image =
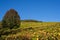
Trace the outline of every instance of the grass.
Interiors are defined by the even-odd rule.
[[[22,21],[20,26],[21,27],[17,29],[13,29],[17,31],[14,32],[18,32],[14,34],[10,34],[6,36],[7,35],[3,35],[2,38],[5,38],[7,40],[9,37],[12,38],[12,37],[16,39],[17,39],[18,36],[18,39],[22,37],[25,38],[25,37],[30,38],[33,40],[37,40],[37,38],[41,40],[60,40],[60,22],[24,22]],[[13,31],[13,30],[12,29],[12,31]],[[19,31],[20,30],[22,31]],[[13,40],[15,39],[12,39]]]

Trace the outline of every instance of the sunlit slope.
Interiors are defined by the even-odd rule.
[[[45,40],[49,39],[48,40],[54,39],[55,40],[57,39],[60,40],[60,22],[38,22],[26,21],[21,21],[21,23],[20,28],[16,29],[9,30],[5,30],[9,33],[8,36],[4,36],[3,34],[2,38],[5,39],[3,38],[7,39],[11,38],[12,40],[16,39],[21,39],[22,36],[22,40],[24,38],[27,37],[25,38],[31,38],[32,40],[36,40],[38,38],[41,40],[42,40],[42,38]],[[11,31],[13,32],[10,32]],[[38,37],[37,38],[37,36],[38,36]],[[18,37],[19,38],[17,38],[17,37]],[[24,36],[25,36],[25,37],[24,37]]]
[[[32,27],[32,28],[37,27],[42,27],[53,26],[59,26],[60,24],[60,22],[21,22],[21,28]]]
[[[18,36],[18,39],[20,39],[20,36],[22,36],[24,38],[23,36],[27,37],[28,36],[28,38],[31,38],[32,40],[36,40],[38,37],[40,40],[43,40],[44,39],[44,40],[47,40],[48,39],[48,40],[57,40],[57,39],[60,40],[60,22],[21,22],[21,25],[20,28],[17,29],[17,31],[16,31],[17,33],[16,34],[11,34],[6,37],[6,39],[12,38],[13,35],[13,38],[16,38],[17,39]],[[20,32],[19,30],[21,30]],[[39,36],[37,37],[37,36]],[[42,39],[42,38],[44,38]],[[18,32],[17,31],[18,31]]]

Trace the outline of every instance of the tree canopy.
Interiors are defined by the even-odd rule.
[[[3,18],[2,23],[3,28],[8,28],[12,29],[13,28],[18,28],[20,25],[20,17],[17,12],[18,11],[13,10],[15,9],[11,9],[9,10],[8,10]]]

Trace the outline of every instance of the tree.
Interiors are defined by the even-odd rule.
[[[6,12],[5,16],[3,17],[2,24],[3,28],[8,28],[12,29],[13,28],[18,28],[20,25],[20,18],[18,14],[14,9],[10,9],[10,10]]]

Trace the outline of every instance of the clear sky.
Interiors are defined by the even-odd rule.
[[[32,19],[42,21],[47,21],[45,22],[50,21],[51,22],[52,21],[56,22],[60,22],[60,0],[0,0],[0,19],[1,21],[4,15],[5,15],[6,11],[12,8],[16,10],[20,16],[22,20],[27,19]]]

